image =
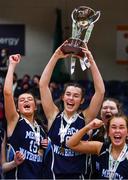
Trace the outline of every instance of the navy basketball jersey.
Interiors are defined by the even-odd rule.
[[[44,160],[43,173],[43,177],[46,179],[55,179],[55,175],[53,170],[54,160],[54,153],[52,144],[50,138],[48,138],[48,146],[44,154]]]
[[[63,124],[64,127],[66,127],[68,123],[65,120],[62,115],[63,112],[57,115],[55,120],[52,125],[49,131],[48,135],[51,140],[52,148],[54,156],[52,164],[53,166],[53,171],[57,178],[57,175],[62,174],[63,174],[68,177],[68,175],[73,174],[83,174],[85,170],[86,159],[86,155],[85,154],[81,154],[72,150],[67,147],[66,143],[67,139],[75,133],[80,129],[85,126],[85,121],[82,113],[78,114],[76,120],[71,123],[67,130],[65,134],[63,143],[61,143],[61,132],[60,132],[62,124]],[[86,135],[82,138],[85,140],[89,139],[88,138],[88,136]]]
[[[5,174],[5,178],[10,179],[17,179],[15,178],[22,179],[38,179],[42,178],[43,158],[43,153],[44,151],[42,147],[41,146],[41,139],[42,141],[45,137],[45,133],[41,127],[35,122],[35,126],[34,127],[30,124],[28,120],[24,118],[20,118],[14,130],[12,135],[7,140],[7,161],[11,161],[14,159],[14,155],[16,151],[19,151],[23,153],[25,157],[25,159],[23,163],[16,168],[10,171]]]
[[[96,179],[97,177],[97,172],[95,167],[96,163],[96,159],[98,158],[98,155],[97,155],[92,154],[88,155],[88,164],[87,162],[88,166],[87,171],[85,173],[85,179]],[[90,140],[94,141],[98,141],[106,143],[111,143],[108,141],[110,141],[108,137],[107,138],[106,129],[104,126],[100,126],[102,127],[93,130],[91,135],[91,139]]]
[[[104,143],[101,149],[101,151],[97,159],[96,160],[96,170],[98,173],[98,179],[109,179],[110,172],[109,167],[109,146],[111,146],[107,143]],[[114,179],[120,179],[120,180],[124,179],[128,179],[128,169],[127,171],[128,163],[128,149],[127,147],[125,155],[122,158],[117,168],[115,173],[114,174],[113,180]]]

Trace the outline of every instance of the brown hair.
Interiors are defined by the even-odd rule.
[[[123,114],[118,114],[114,115],[111,117],[110,118],[108,121],[106,128],[107,126],[107,134],[109,131],[110,124],[112,119],[117,118],[123,118],[125,120],[127,128],[128,130],[128,118],[125,114],[121,113]]]
[[[122,114],[123,113],[122,106],[123,105],[119,102],[120,101],[114,98],[108,97],[106,97],[103,101],[102,106],[104,102],[108,100],[109,101],[111,101],[115,103],[117,107],[118,111],[118,114]]]
[[[85,96],[85,90],[82,85],[81,85],[78,83],[68,82],[70,83],[66,83],[64,86],[63,93],[64,94],[67,88],[67,87],[71,86],[80,88],[82,93],[82,98],[81,98],[82,100]]]

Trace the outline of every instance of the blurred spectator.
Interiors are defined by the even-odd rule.
[[[18,79],[16,82],[14,82],[13,86],[13,90],[14,92],[13,91],[15,99],[17,99],[22,92],[22,79]],[[14,81],[16,80],[13,80],[13,82]],[[15,79],[15,77],[13,78]],[[15,86],[16,86],[16,87],[15,88]]]
[[[4,106],[4,101],[3,90],[3,86],[0,82],[0,128],[4,127],[3,126],[3,124],[5,120]]]
[[[44,113],[41,103],[40,93],[39,88],[39,84],[40,76],[36,74],[35,74],[32,79],[31,82],[31,87],[30,92],[34,95],[36,102],[37,107],[36,114],[37,118],[38,116],[38,123],[41,125],[46,129],[47,126],[47,121],[45,116]],[[44,126],[45,124],[46,126]]]
[[[29,75],[30,74],[25,74],[22,79],[22,84],[26,83],[30,84],[31,79]]]
[[[27,74],[25,74],[20,82],[19,86],[21,87],[21,93],[25,93],[29,91],[30,91],[31,87],[31,79],[29,75]]]
[[[22,88],[21,86],[22,90],[22,93],[28,92],[30,89],[30,84],[28,82],[24,82],[23,84],[22,82]]]
[[[56,100],[60,98],[61,92],[59,84],[57,84],[57,83],[53,81],[49,83],[49,88],[51,92],[53,100]]]
[[[18,78],[16,73],[14,73],[13,76],[13,96],[15,93],[15,91],[18,84],[17,82]]]
[[[7,72],[8,66],[8,59],[9,53],[8,49],[4,48],[2,50],[1,48],[0,55],[0,75],[1,73],[0,79],[1,77],[0,81],[3,83],[5,77]]]
[[[34,75],[32,79],[31,86],[32,92],[34,96],[34,98],[35,96],[37,100],[40,100],[40,95],[39,88],[39,84],[40,76],[38,75]],[[38,105],[38,102],[37,103]]]
[[[60,111],[63,111],[64,107],[64,102],[63,104],[62,98],[63,94],[60,94],[60,97],[58,99],[54,100],[55,105],[58,107]]]

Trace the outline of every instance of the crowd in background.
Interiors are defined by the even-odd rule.
[[[39,108],[38,107],[38,112],[37,112],[39,117],[41,116],[40,120],[41,118],[42,120],[42,112],[43,112],[41,104],[39,89],[39,85],[40,75],[36,74],[32,77],[31,78],[29,74],[25,74],[21,79],[19,79],[17,74],[15,73],[14,72],[13,83],[13,93],[16,101],[20,94],[25,92],[30,91],[33,93],[36,98],[36,102]],[[109,81],[104,81],[106,90],[105,95],[105,97],[112,97],[119,100],[123,105],[124,112],[128,115],[128,98],[127,100],[128,92],[128,81],[123,81],[125,82],[115,80],[111,80]],[[60,83],[52,81],[53,82],[50,82],[49,86],[52,93],[53,98],[56,104],[57,104],[61,107],[60,98],[61,100],[61,94],[63,90],[63,83]],[[89,103],[92,96],[94,92],[94,89],[92,81],[87,80],[85,81],[79,81],[85,88],[86,92],[85,99],[85,101],[82,106],[84,107],[88,106]],[[3,88],[3,84],[1,81],[0,86],[0,124],[5,121],[4,110],[4,105]]]

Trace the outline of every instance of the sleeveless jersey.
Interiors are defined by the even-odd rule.
[[[86,156],[87,155],[78,153],[70,149],[66,146],[66,140],[80,129],[85,126],[85,122],[84,117],[82,113],[79,114],[77,118],[74,122],[72,122],[65,135],[63,144],[60,143],[60,132],[61,122],[63,121],[64,128],[67,124],[67,122],[62,117],[62,113],[59,113],[56,117],[48,133],[48,135],[51,141],[51,149],[53,152],[54,156],[51,163],[52,166],[51,171],[52,169],[55,174],[55,175],[64,174],[66,177],[66,175],[75,174],[84,174],[86,161]],[[89,139],[88,138],[88,135],[86,135],[82,138],[85,140]]]
[[[88,156],[88,164],[87,162],[88,166],[87,171],[85,173],[85,179],[96,179],[97,177],[97,172],[95,167],[96,163],[96,159],[98,158],[98,155],[90,154]],[[108,137],[106,135],[106,130],[104,126],[101,127],[96,129],[95,128],[92,132],[90,141],[91,140],[94,141],[98,141],[106,143],[110,143],[110,141]]]
[[[20,118],[14,130],[12,135],[7,140],[7,161],[11,161],[14,159],[14,155],[16,151],[19,151],[23,153],[25,157],[25,159],[23,163],[16,168],[10,171],[5,174],[5,178],[10,179],[38,179],[42,178],[43,158],[43,148],[42,148],[40,143],[45,137],[45,133],[42,128],[38,125],[34,129],[26,119],[22,118]]]
[[[98,179],[109,179],[109,173],[110,175],[109,168],[109,144],[104,143],[101,149],[101,151],[97,159],[96,160],[96,170],[98,173]],[[120,179],[120,180],[124,179],[128,179],[128,169],[127,171],[128,163],[128,149],[127,147],[127,151],[125,155],[122,159],[118,166],[114,176],[114,179]]]

